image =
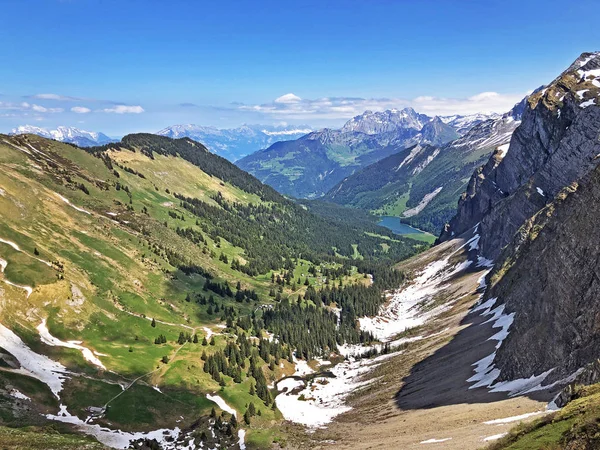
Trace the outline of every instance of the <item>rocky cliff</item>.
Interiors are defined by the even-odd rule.
[[[503,329],[497,336],[501,342],[484,372],[489,384],[513,380],[534,383],[570,382],[581,372],[583,367],[597,360],[600,353],[600,201],[600,108],[597,103],[600,92],[600,53],[584,53],[564,72],[550,84],[529,96],[520,126],[514,132],[509,146],[497,148],[485,165],[476,170],[459,202],[458,212],[442,234],[440,241],[470,231],[480,236],[472,246],[478,249],[479,256],[495,261],[483,301]]]
[[[505,304],[504,314],[515,314],[507,337],[498,351],[494,362],[500,373],[499,380],[526,378],[550,371],[547,381],[565,379],[586,364],[598,358],[600,351],[600,230],[598,223],[600,217],[600,168],[597,168],[585,179],[562,190],[551,203],[524,224],[501,255],[490,278],[491,285],[486,298],[497,298],[496,305]]]
[[[465,192],[460,199],[457,214],[446,227],[440,238],[442,241],[461,234],[480,223],[480,251],[483,257],[495,259],[522,225],[553,198],[562,188],[581,178],[597,165],[596,157],[600,152],[598,133],[600,121],[600,109],[596,103],[600,87],[600,53],[584,53],[564,72],[547,86],[531,95],[523,113],[521,125],[515,130],[508,149],[498,149],[486,164],[474,173]]]

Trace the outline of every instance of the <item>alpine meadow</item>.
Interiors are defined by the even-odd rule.
[[[69,450],[89,449],[196,450],[404,449],[600,450],[600,50],[593,2],[401,2],[236,2],[53,0],[3,1],[3,64],[0,79],[0,449]]]

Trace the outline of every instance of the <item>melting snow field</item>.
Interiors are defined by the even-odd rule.
[[[47,327],[46,319],[44,319],[37,328],[42,342],[50,346],[55,346],[76,349],[81,351],[83,356],[87,361],[100,368],[105,370],[105,367],[100,360],[96,357],[92,351],[87,348],[80,345],[81,341],[72,341],[64,342],[51,335]]]
[[[17,369],[7,369],[14,373],[25,375],[39,380],[48,386],[55,396],[60,400],[59,394],[63,388],[63,383],[67,377],[68,371],[63,365],[44,356],[34,352],[11,330],[0,324],[0,346],[16,358],[21,367]],[[60,404],[60,411],[56,415],[52,414],[45,415],[47,419],[75,425],[81,432],[94,436],[100,443],[113,448],[124,449],[129,447],[131,441],[145,438],[157,440],[167,450],[173,450],[185,448],[176,442],[181,433],[179,429],[161,429],[145,433],[132,433],[109,429],[96,424],[89,423],[89,418],[85,421],[69,413],[65,405]],[[44,337],[54,342],[61,342],[48,333],[44,323],[38,329]],[[24,400],[28,400],[27,396],[16,390],[11,392],[11,396]],[[188,449],[196,449],[192,442]]]
[[[206,396],[208,400],[209,400],[217,404],[221,410],[225,411],[237,417],[237,412],[224,401],[220,396],[207,394]]]
[[[364,380],[363,376],[374,369],[386,359],[400,354],[400,352],[381,355],[375,358],[354,360],[354,358],[372,350],[382,350],[383,344],[376,344],[371,346],[346,344],[338,346],[338,352],[349,359],[330,369],[332,376],[318,376],[307,382],[298,377],[314,372],[305,361],[296,361],[296,376],[279,381],[277,387],[279,394],[276,398],[277,406],[286,420],[301,424],[312,429],[324,427],[337,416],[352,408],[344,403],[349,394],[356,391],[377,380]],[[472,261],[465,261],[454,265],[450,265],[450,258],[464,247],[469,246],[469,250],[477,249],[479,234],[475,236],[447,257],[430,263],[418,274],[412,283],[395,293],[388,304],[381,309],[379,316],[359,318],[359,322],[362,330],[371,332],[379,341],[385,342],[391,350],[405,343],[420,340],[431,336],[418,336],[393,340],[394,336],[408,329],[422,324],[448,307],[448,303],[422,314],[422,307],[427,305],[437,293],[446,288],[450,279],[471,266]]]
[[[445,288],[448,280],[471,265],[473,261],[466,261],[450,268],[449,261],[451,257],[458,249],[448,257],[431,263],[415,278],[414,282],[393,295],[388,305],[382,307],[379,315],[375,317],[364,317],[359,319],[361,330],[372,333],[379,341],[386,342],[396,335],[408,329],[421,325],[428,319],[439,313],[448,306],[433,309],[426,314],[421,313],[421,308],[427,303],[439,292]],[[470,241],[465,245],[474,243]]]
[[[118,430],[112,430],[96,424],[90,424],[69,413],[64,405],[60,405],[60,412],[56,415],[46,415],[47,419],[75,425],[83,433],[94,436],[98,441],[107,446],[118,449],[127,449],[130,445],[131,441],[147,438],[148,439],[155,439],[161,444],[164,449],[178,449],[182,448],[175,442],[181,433],[180,428],[171,429],[162,429],[156,430],[146,433],[137,433],[125,432]]]
[[[19,362],[21,367],[18,369],[13,369],[12,372],[30,376],[39,380],[48,386],[55,396],[58,397],[59,392],[62,391],[63,383],[68,372],[66,368],[61,364],[52,360],[45,356],[34,352],[11,330],[0,324],[0,346],[16,358]]]
[[[285,419],[314,429],[323,427],[340,414],[352,409],[344,403],[348,395],[376,380],[361,381],[360,376],[371,371],[384,360],[399,353],[383,355],[372,359],[364,359],[356,361],[344,361],[331,369],[332,377],[315,377],[307,383],[301,379],[288,378],[278,382],[277,387],[280,393],[276,398],[277,407],[282,413]],[[298,390],[294,394],[293,390]]]

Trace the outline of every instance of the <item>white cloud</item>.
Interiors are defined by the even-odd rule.
[[[32,95],[29,97],[38,99],[49,100],[70,101],[80,100],[74,97],[73,97],[50,93],[44,93],[42,94],[38,94]]]
[[[524,97],[526,93],[512,94],[502,94],[494,92],[484,92],[465,98],[447,98],[428,96],[422,96],[412,99],[390,98],[373,98],[369,99],[350,97],[328,97],[316,99],[303,99],[291,93],[285,94],[271,102],[258,105],[236,105],[237,110],[259,113],[275,118],[314,119],[348,119],[360,114],[367,110],[378,111],[396,108],[413,107],[416,111],[430,115],[444,115],[484,113],[503,113],[509,110]]]
[[[64,111],[64,109],[62,108],[48,108],[40,105],[34,104],[30,106],[32,110],[39,113],[59,113]]]
[[[91,109],[84,107],[80,106],[76,106],[71,108],[71,111],[78,114],[86,114],[92,111],[91,110]]]
[[[134,106],[122,105],[117,105],[111,108],[107,108],[99,110],[106,113],[125,114],[139,114],[145,112],[145,111],[142,107],[138,105]]]

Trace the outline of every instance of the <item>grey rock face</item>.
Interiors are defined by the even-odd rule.
[[[492,259],[497,257],[523,223],[537,212],[565,186],[579,179],[597,165],[595,157],[600,151],[598,136],[600,124],[600,109],[597,104],[589,101],[590,96],[597,97],[600,84],[591,74],[600,67],[600,53],[582,55],[571,67],[544,89],[530,96],[519,127],[515,130],[507,153],[495,152],[486,165],[475,172],[469,183],[468,188],[459,201],[458,212],[440,236],[441,241],[463,233],[481,222],[481,254]]]
[[[500,380],[525,378],[552,370],[547,381],[563,379],[600,356],[600,228],[598,224],[600,217],[600,167],[581,182],[563,190],[554,201],[525,223],[498,260],[490,280],[492,285],[485,297],[498,299],[497,305],[504,303],[506,313],[514,312],[515,316],[507,337],[498,351],[494,363],[501,370]]]

